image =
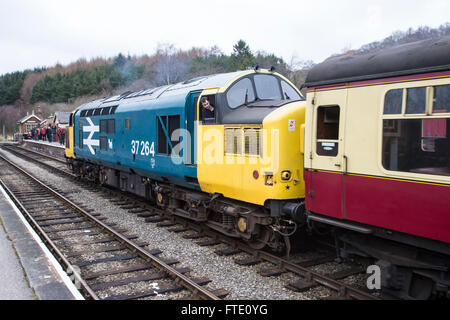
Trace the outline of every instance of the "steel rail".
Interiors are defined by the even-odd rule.
[[[54,161],[56,161],[62,164],[66,165],[66,160],[57,156],[52,156],[48,154],[42,153],[34,150],[28,149],[25,148],[19,145],[20,146],[11,146],[16,148],[18,148],[17,149],[33,153],[40,156],[45,157]],[[10,146],[7,146],[6,149],[10,150]]]
[[[287,271],[292,272],[302,277],[307,281],[312,281],[336,291],[341,296],[345,295],[355,299],[364,300],[381,300],[380,298],[358,289],[352,287],[342,282],[313,271],[282,258],[261,250],[257,251],[244,243],[235,240],[216,232],[205,226],[199,225],[182,218],[175,216],[169,216],[162,210],[145,202],[145,206],[146,206],[151,208],[161,216],[169,218],[181,224],[188,226],[192,229],[203,234],[214,238],[224,243],[262,260],[272,263]],[[54,168],[54,167],[34,159],[33,160],[49,167]],[[77,179],[75,175],[65,172],[69,176]],[[64,172],[56,167],[56,170]],[[115,192],[113,190],[107,189],[111,192]]]
[[[12,149],[9,147],[1,147],[4,149],[20,157],[26,158],[26,159],[44,166],[50,169],[59,173],[67,176],[74,179],[77,179],[77,176],[71,173],[57,167],[53,166],[49,164],[33,158],[30,156],[17,151],[17,150]],[[39,155],[45,156],[51,160],[54,160],[58,162],[62,161],[60,159],[52,158],[46,155],[38,153],[34,151],[23,148],[17,147],[15,147],[23,151],[28,152],[36,153]]]
[[[8,163],[24,175],[33,181],[49,193],[55,196],[70,206],[93,222],[99,227],[114,236],[115,238],[129,249],[134,252],[140,257],[153,265],[160,270],[168,274],[173,278],[178,279],[178,282],[189,290],[203,299],[208,300],[222,300],[211,292],[198,284],[173,268],[160,259],[150,254],[145,250],[138,246],[128,239],[81,208],[61,194],[48,187],[33,176],[7,159],[0,155],[1,159]]]
[[[54,243],[47,235],[44,230],[40,227],[33,217],[17,198],[14,194],[8,187],[0,177],[0,184],[5,191],[14,203],[18,209],[24,216],[24,217],[46,245],[48,249],[52,252],[55,257],[65,268],[66,272],[71,272],[75,279],[75,283],[80,285],[83,291],[90,297],[95,300],[99,300],[99,298],[79,274],[74,270],[76,270],[72,265],[57,247]],[[5,160],[1,155],[0,154],[0,159]]]

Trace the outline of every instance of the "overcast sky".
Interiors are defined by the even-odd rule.
[[[82,58],[111,57],[121,53],[133,55],[153,54],[159,44],[171,44],[180,49],[195,47],[209,48],[216,45],[226,54],[231,54],[233,45],[240,39],[246,40],[253,52],[260,50],[283,57],[289,64],[292,58],[320,62],[332,54],[341,52],[343,48],[358,48],[364,44],[383,39],[395,31],[422,26],[436,27],[450,21],[450,0],[444,0],[307,0],[195,0],[191,1],[165,0],[12,0],[0,0],[0,74],[42,66],[53,66],[58,62],[64,65]]]

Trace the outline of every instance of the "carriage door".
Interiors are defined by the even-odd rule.
[[[346,97],[346,90],[335,90],[337,91],[324,92],[320,93],[316,96],[313,108],[313,130],[311,138],[312,142],[310,160],[312,169],[309,174],[309,183],[310,189],[307,195],[308,199],[312,205],[313,212],[326,215],[337,218],[345,218],[344,191],[345,193],[344,183],[345,175],[347,171],[347,158],[344,153],[344,129]]]

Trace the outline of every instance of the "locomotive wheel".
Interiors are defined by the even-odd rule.
[[[260,250],[266,246],[269,240],[272,233],[272,231],[266,227],[262,228],[261,228],[257,238],[253,239],[252,239],[247,242],[250,247],[256,250]]]

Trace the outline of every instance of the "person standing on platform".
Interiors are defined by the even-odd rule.
[[[49,124],[48,127],[46,129],[47,141],[51,143],[52,141],[52,132],[51,127]]]
[[[55,125],[52,125],[51,129],[52,137],[52,141],[55,142],[57,141],[57,130]]]

